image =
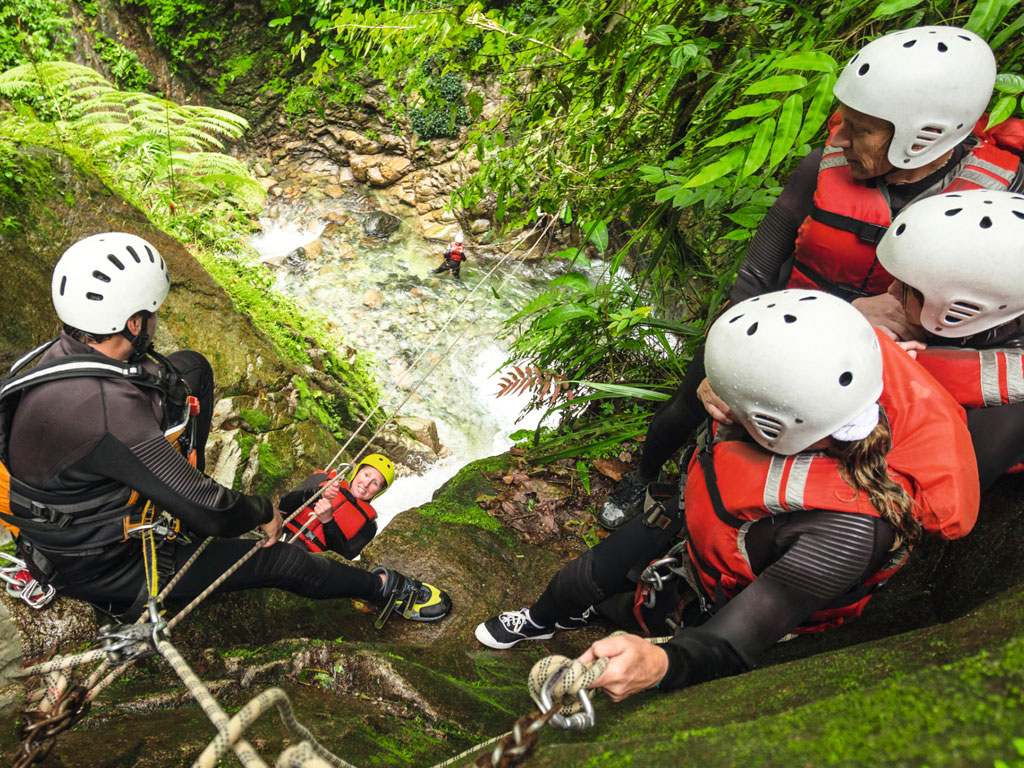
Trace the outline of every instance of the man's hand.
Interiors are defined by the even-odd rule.
[[[271,546],[277,542],[281,535],[283,524],[283,520],[280,512],[275,507],[272,520],[259,526],[267,538],[262,547],[267,547]]]
[[[866,317],[871,324],[881,330],[895,341],[920,339],[920,331],[907,319],[901,299],[890,292],[878,295],[856,299],[851,304]]]
[[[718,422],[729,425],[733,423],[731,410],[728,405],[717,396],[711,388],[707,378],[705,377],[698,386],[697,393],[698,396],[711,418]]]
[[[608,637],[596,642],[578,659],[587,665],[600,657],[607,657],[610,663],[592,687],[604,689],[614,702],[620,701],[635,693],[651,688],[662,680],[668,669],[668,655],[664,650],[635,635],[624,634]]]
[[[327,523],[333,518],[333,508],[331,502],[324,498],[320,498],[316,503],[313,509],[314,512],[321,523]]]

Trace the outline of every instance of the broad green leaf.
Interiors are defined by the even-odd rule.
[[[673,184],[659,188],[655,195],[655,203],[661,203],[673,197],[682,187],[678,184]]]
[[[748,139],[756,133],[757,128],[757,124],[748,124],[719,136],[706,144],[706,148],[718,147]]]
[[[661,184],[665,179],[665,173],[661,167],[645,165],[640,167],[641,179],[647,183],[656,184]]]
[[[476,120],[481,114],[483,106],[483,98],[480,94],[471,91],[466,96],[466,101],[469,108],[470,115],[473,120]]]
[[[995,90],[1008,94],[1015,95],[1024,91],[1024,76],[1008,73],[1002,73],[996,76]]]
[[[727,234],[723,235],[721,239],[736,241],[744,241],[749,239],[754,235],[754,230],[749,228],[739,228],[731,231]]]
[[[796,143],[801,145],[811,140],[830,114],[833,101],[832,90],[837,77],[833,74],[825,74],[820,77],[805,116],[803,125],[796,139]]]
[[[964,27],[987,40],[992,34],[1009,10],[1015,6],[1019,0],[979,0],[973,10]]]
[[[1017,40],[1024,26],[1024,14],[1003,28],[990,42],[991,48],[995,51],[999,52],[1003,45],[1010,39]]]
[[[1017,106],[1017,98],[1014,96],[1007,96],[999,99],[989,115],[989,119],[985,130],[988,130],[997,125],[1003,122],[1013,114]]]
[[[780,163],[791,149],[801,124],[803,107],[803,98],[798,94],[792,94],[784,103],[778,119],[778,125],[774,141],[772,145],[769,161],[769,168],[773,168]]]
[[[751,143],[740,173],[740,179],[745,178],[761,167],[770,150],[776,125],[774,118],[767,118],[759,124],[757,132]]]
[[[606,222],[603,220],[593,223],[589,223],[582,225],[583,230],[589,233],[589,239],[598,250],[599,253],[604,253],[607,249],[609,240],[609,236]]]
[[[590,477],[588,468],[582,460],[576,460],[576,469],[581,483],[586,493],[590,494]]]
[[[825,52],[807,51],[790,56],[780,61],[776,66],[780,69],[792,69],[825,72],[834,72],[838,66],[837,62]]]
[[[700,21],[715,23],[716,22],[721,21],[729,16],[731,11],[728,7],[720,4],[700,18]]]
[[[589,293],[593,292],[593,287],[588,279],[583,275],[574,272],[570,272],[550,280],[549,287],[553,288],[562,287],[567,287],[580,292]]]
[[[801,75],[776,75],[765,79],[753,84],[743,91],[743,95],[757,95],[776,92],[797,90],[806,86],[807,82],[806,78]]]
[[[732,221],[739,226],[751,229],[755,228],[763,218],[764,214],[758,215],[735,213],[726,214],[726,218]]]
[[[869,18],[875,18],[893,15],[905,10],[916,7],[924,0],[884,0],[875,10]]]
[[[723,119],[742,119],[756,117],[761,117],[774,111],[779,107],[780,103],[777,99],[764,99],[756,102],[732,109],[724,115]]]
[[[575,305],[557,307],[553,309],[537,321],[536,326],[539,330],[542,330],[560,325],[571,320],[581,318],[587,318],[593,320],[597,319],[596,313],[588,307]]]
[[[676,31],[674,26],[662,24],[655,27],[645,33],[644,37],[649,40],[659,45],[671,45],[671,39],[670,35]]]
[[[742,147],[735,147],[723,157],[705,167],[683,185],[687,189],[711,183],[736,169],[742,161],[745,153]]]
[[[685,189],[680,186],[673,199],[672,204],[674,208],[683,208],[689,206],[698,199],[699,194],[696,190],[690,189]]]

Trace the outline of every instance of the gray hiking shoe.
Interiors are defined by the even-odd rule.
[[[606,529],[613,530],[620,527],[633,517],[642,511],[646,495],[647,484],[640,480],[637,472],[630,472],[624,476],[610,495],[605,504],[596,517],[599,524]]]

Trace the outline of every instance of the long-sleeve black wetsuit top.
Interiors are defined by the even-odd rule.
[[[40,385],[25,391],[14,415],[9,446],[10,469],[13,475],[32,487],[48,491],[87,493],[99,487],[122,484],[125,488],[124,504],[130,488],[178,518],[193,532],[208,536],[236,536],[272,519],[273,505],[265,498],[244,495],[223,487],[191,466],[164,436],[161,394],[120,380],[80,377]],[[68,529],[52,534],[22,533],[47,551],[63,579],[114,575],[138,555],[138,542],[110,541],[119,525],[81,531]],[[42,362],[71,354],[95,354],[100,360],[107,358],[63,333],[58,342],[43,355]]]
[[[751,525],[744,540],[756,579],[699,627],[681,629],[663,648],[669,656],[669,668],[659,687],[671,689],[748,671],[759,654],[770,647],[817,611],[829,606],[832,601],[855,589],[889,563],[895,533],[890,523],[866,515],[816,510],[809,510],[764,517]]]
[[[732,303],[782,288],[789,278],[798,230],[811,212],[823,148],[813,150],[803,159],[756,231],[731,293]],[[938,193],[948,183],[947,176],[956,171],[967,156],[967,146],[963,143],[955,147],[948,163],[923,179],[909,184],[887,184],[881,179],[865,182],[883,185],[889,198],[892,215],[896,215],[906,206],[918,198]],[[1008,188],[1012,192],[1024,191],[1024,163]]]

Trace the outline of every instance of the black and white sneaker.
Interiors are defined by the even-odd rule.
[[[599,524],[606,529],[613,530],[620,527],[633,517],[642,511],[646,496],[647,484],[640,479],[637,472],[631,472],[624,475],[616,487],[609,496],[603,507],[596,517]]]
[[[475,635],[478,641],[491,648],[498,649],[508,649],[523,640],[542,640],[551,638],[554,633],[554,628],[539,626],[532,621],[529,614],[529,609],[524,608],[517,611],[507,611],[478,625],[475,631]]]

